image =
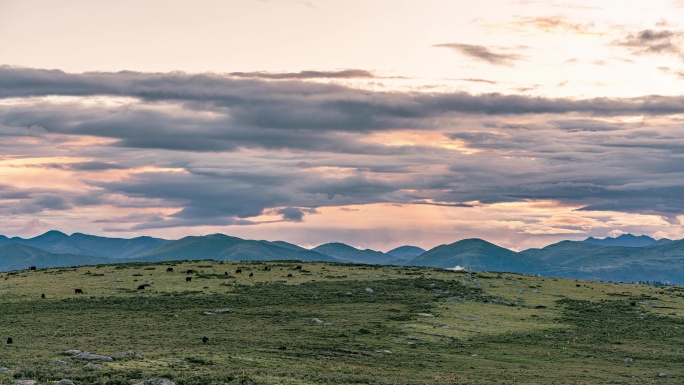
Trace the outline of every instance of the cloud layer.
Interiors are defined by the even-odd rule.
[[[674,223],[684,212],[684,135],[680,128],[684,97],[650,95],[633,98],[548,98],[497,94],[381,92],[306,81],[313,77],[373,76],[365,71],[345,73],[229,74],[143,73],[135,72],[71,74],[56,70],[1,67],[0,76],[0,151],[3,168],[55,174],[43,186],[24,184],[18,176],[8,176],[0,187],[0,215],[36,217],[103,206],[121,209],[121,216],[96,218],[98,222],[128,230],[198,226],[245,226],[276,221],[302,223],[323,208],[379,204],[477,208],[500,204],[526,204],[543,201],[584,210],[658,215]],[[480,58],[502,65],[515,59],[476,49]],[[551,225],[573,231],[573,224],[560,221]],[[133,217],[126,209],[143,208],[149,211]]]

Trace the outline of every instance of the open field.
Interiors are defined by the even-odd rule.
[[[47,384],[67,377],[77,384],[133,384],[149,378],[169,378],[177,384],[473,384],[679,384],[684,383],[684,289],[570,280],[502,273],[480,273],[422,268],[297,262],[293,261],[224,263],[210,261],[93,266],[0,273],[0,366],[9,369],[0,374],[0,384],[29,379]],[[97,367],[61,354],[71,348],[109,356],[133,349],[143,357],[115,357],[113,362],[92,361]],[[11,345],[4,344],[7,337],[14,339]],[[74,294],[77,287],[85,294]]]

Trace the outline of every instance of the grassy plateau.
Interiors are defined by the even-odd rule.
[[[424,268],[287,261],[259,262],[178,261],[15,271],[0,274],[0,368],[0,385],[35,379],[39,385],[70,378],[76,384],[135,384],[147,379],[168,379],[178,384],[611,384],[684,384],[684,288],[607,283],[501,273],[481,273]],[[86,361],[62,354],[72,348],[115,358],[112,362]],[[132,349],[140,355],[116,356]]]

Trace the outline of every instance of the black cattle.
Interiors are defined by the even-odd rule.
[[[7,344],[13,344],[13,339],[10,337],[8,337],[7,340]]]
[[[208,337],[205,336],[202,338],[202,342],[206,344],[207,342],[208,344],[208,339],[209,341]]]
[[[229,275],[228,272],[224,272],[224,275],[227,276]]]
[[[34,271],[38,270],[37,269],[37,267],[35,266],[31,266],[30,265],[29,270]]]
[[[293,276],[290,272],[287,276],[289,279],[289,277],[293,277]]]
[[[242,272],[242,270],[240,269],[236,269],[235,273],[237,274],[241,274]]]
[[[272,269],[268,266],[265,266],[263,270],[265,271],[269,271]]]
[[[195,272],[192,270],[188,270],[187,269],[186,274],[192,274]]]
[[[171,267],[168,267],[166,270],[166,272],[172,272],[175,270]]]
[[[41,298],[43,299],[47,298],[45,296],[45,294],[41,294]]]
[[[75,294],[84,294],[83,290],[79,288],[78,288],[74,290]]]
[[[186,282],[191,282],[192,281],[192,277],[186,277]]]
[[[137,290],[143,290],[145,289],[145,285],[139,285],[137,288]]]
[[[287,349],[286,346],[280,346],[279,345],[278,350],[286,350]]]
[[[295,268],[295,270],[302,270],[302,266],[301,265],[297,265]]]
[[[251,272],[250,271],[249,277],[253,277],[255,275]]]

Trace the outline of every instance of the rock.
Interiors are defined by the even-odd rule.
[[[542,337],[546,339],[555,340],[556,338],[556,337],[552,335],[545,335]]]
[[[370,293],[374,293],[374,290],[370,288],[365,288],[365,292]]]
[[[428,313],[417,313],[418,316],[429,317],[435,317],[435,315]]]
[[[0,373],[7,371],[9,371],[9,369],[5,367],[0,367]]]
[[[662,372],[657,375],[657,376],[661,378],[666,378],[668,377],[667,373],[662,373]]]
[[[81,350],[67,350],[62,353],[62,354],[68,356],[74,356],[78,355],[82,353],[85,353]]]
[[[92,370],[98,370],[100,369],[100,365],[98,365],[88,362],[84,367],[85,369]]]
[[[324,321],[318,318],[312,318],[312,322],[319,324],[325,323],[324,322]]]
[[[59,360],[53,360],[49,363],[56,365],[71,365],[70,363],[65,361]]]
[[[106,362],[112,362],[114,358],[108,357],[110,356],[99,355],[86,352],[83,352],[79,354],[72,357],[75,359],[86,360],[98,360]]]
[[[203,312],[203,315],[208,316],[215,316],[216,314],[217,313],[209,312]]]
[[[232,310],[228,308],[223,308],[225,309],[218,309],[213,312],[219,314],[225,313],[228,313],[232,311]]]
[[[633,358],[629,357],[628,357],[624,359],[624,363],[631,364],[634,362]]]
[[[136,385],[175,385],[175,383],[167,379],[148,379],[150,380],[145,380],[139,383],[135,384]]]
[[[127,350],[129,351],[119,352],[115,353],[115,356],[118,357],[125,357],[132,356],[135,358],[137,358],[142,359],[143,357],[141,354],[133,350]]]
[[[21,385],[33,385],[37,384],[38,381],[34,380],[18,380],[17,379],[16,384]]]
[[[69,379],[63,379],[58,382],[57,381],[57,385],[75,385],[73,381]]]

